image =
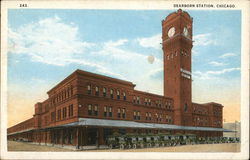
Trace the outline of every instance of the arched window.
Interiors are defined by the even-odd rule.
[[[117,114],[118,118],[121,118],[121,110],[122,109],[118,108],[118,113]]]
[[[117,90],[117,99],[120,99],[120,92],[121,91]]]
[[[104,117],[107,117],[107,106],[104,106]]]
[[[126,100],[126,94],[127,93],[123,92],[123,100]]]
[[[113,89],[111,89],[110,92],[110,96],[113,100]]]
[[[106,88],[104,86],[103,91],[103,96],[106,97]]]
[[[95,88],[95,95],[98,96],[99,94],[99,87],[97,85]]]
[[[122,118],[125,118],[126,117],[125,108],[123,108],[122,111]]]

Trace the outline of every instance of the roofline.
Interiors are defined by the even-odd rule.
[[[134,90],[135,92],[139,92],[139,93],[148,95],[152,96],[156,96],[161,98],[165,98],[173,100],[173,98],[167,97],[162,95],[151,93],[138,90]]]
[[[14,127],[18,125],[26,122],[34,118],[35,117],[31,117],[31,118],[25,120],[14,125],[6,129],[9,129]]]
[[[223,107],[224,107],[222,104],[214,102],[202,103],[200,103],[192,102],[192,104],[205,106],[208,105],[212,104],[219,105]]]
[[[48,91],[47,94],[48,94],[59,86],[64,83],[75,75],[79,74],[81,75],[85,75],[93,77],[97,78],[96,77],[101,79],[111,81],[122,84],[128,85],[133,87],[137,86],[136,85],[129,81],[122,80],[115,78],[114,78],[107,76],[94,73],[78,69],[76,70],[67,77],[60,82],[55,86]]]
[[[101,79],[111,81],[122,84],[128,85],[133,87],[137,86],[136,85],[129,81],[123,80],[116,78],[111,77],[103,75],[90,72],[81,70],[79,69],[78,68],[75,72],[81,75],[85,75],[93,77],[97,78],[96,77]]]
[[[75,71],[65,78],[52,88],[48,91],[47,90],[47,94],[48,94],[53,90],[57,88],[59,86],[67,81],[75,75],[76,75],[76,71],[78,70]]]

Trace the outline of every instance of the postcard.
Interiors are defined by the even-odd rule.
[[[1,149],[1,159],[249,159],[249,35],[249,1],[154,1],[150,0],[138,1],[134,0],[128,1],[70,1],[2,1],[1,16]]]

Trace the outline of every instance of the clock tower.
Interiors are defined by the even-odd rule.
[[[192,126],[192,91],[191,60],[192,38],[192,17],[186,12],[180,9],[176,12],[172,13],[165,18],[162,22],[162,42],[164,65],[164,96],[174,98],[174,124],[179,125]]]

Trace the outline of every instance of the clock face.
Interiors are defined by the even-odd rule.
[[[168,32],[168,36],[171,37],[175,34],[175,28],[173,27],[171,27]]]
[[[188,36],[188,30],[185,26],[184,28],[183,31],[184,36],[188,37],[186,36]]]

